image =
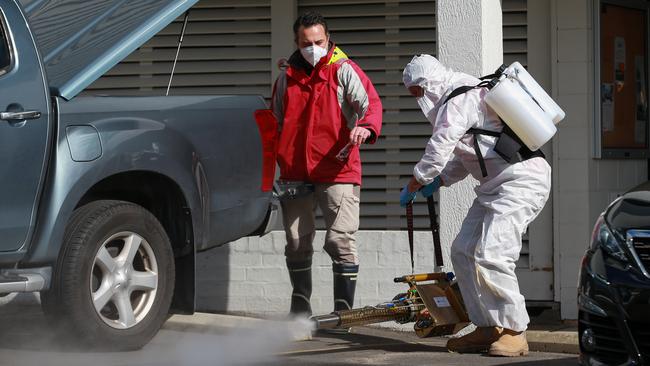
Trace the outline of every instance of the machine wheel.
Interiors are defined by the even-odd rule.
[[[49,319],[55,318],[65,332],[72,336],[75,342],[94,349],[119,350],[132,350],[141,348],[153,338],[167,318],[174,289],[174,265],[173,254],[168,236],[159,221],[148,210],[129,202],[104,200],[92,202],[76,210],[67,226],[64,241],[50,291],[42,292],[42,306]]]

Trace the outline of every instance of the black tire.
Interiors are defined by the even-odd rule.
[[[128,202],[104,200],[90,203],[75,210],[65,232],[64,241],[54,274],[51,289],[41,294],[42,307],[49,319],[54,319],[63,331],[70,336],[73,344],[103,350],[134,350],[143,347],[155,336],[167,318],[174,289],[174,259],[170,242],[162,225],[148,210]],[[127,264],[119,268],[127,268],[120,278],[119,283],[106,280],[109,276],[103,277],[98,255],[100,249],[105,250],[116,263],[120,263],[116,254],[121,254],[127,246],[121,235],[128,239],[132,237],[142,241],[129,268]],[[129,312],[121,311],[117,301],[112,298],[100,311],[96,310],[92,291],[100,292],[99,285],[107,281],[110,291],[125,293],[121,305],[129,304],[136,316],[128,321],[122,321],[121,315]],[[138,272],[147,274],[156,273],[155,279],[149,281],[155,289],[132,289],[130,275]],[[147,272],[148,266],[155,265],[156,271]],[[117,277],[111,275],[111,281]]]

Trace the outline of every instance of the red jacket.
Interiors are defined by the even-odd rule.
[[[282,180],[305,181],[316,183],[348,183],[361,184],[361,161],[358,147],[354,147],[346,161],[340,161],[335,157],[349,141],[350,130],[356,126],[365,127],[371,131],[371,135],[365,142],[374,143],[379,135],[382,122],[382,105],[374,87],[365,73],[340,50],[331,43],[329,53],[312,69],[297,50],[289,60],[289,65],[280,75],[275,83],[273,93],[273,109],[281,129],[278,153],[278,161]]]

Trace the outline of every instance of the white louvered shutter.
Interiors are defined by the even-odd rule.
[[[170,95],[205,94],[258,94],[270,99],[271,89],[271,0],[202,0],[191,9],[189,21],[171,89]],[[181,17],[171,24],[87,89],[84,94],[131,95],[164,95],[167,86],[177,46],[183,18]]]
[[[519,61],[523,66],[527,66],[527,0],[502,0],[503,20],[503,35],[504,63],[508,65],[515,61]]]
[[[523,66],[527,67],[527,0],[503,0],[502,4],[503,16],[503,35],[504,63],[508,65],[515,61],[520,62]],[[527,231],[523,236],[522,241],[522,248],[519,259],[517,263],[517,268],[525,269],[529,267],[530,252],[529,245],[529,236]]]
[[[327,19],[332,38],[343,51],[367,73],[382,99],[384,110],[382,135],[375,145],[365,145],[362,152],[363,178],[360,228],[365,229],[401,229],[405,226],[404,209],[400,208],[398,200],[399,190],[411,174],[413,166],[419,159],[431,132],[430,124],[421,113],[417,104],[404,87],[402,81],[402,69],[414,55],[422,53],[434,54],[436,50],[435,17],[435,2],[430,0],[391,1],[363,0],[298,0],[298,14],[311,10],[319,12]],[[428,228],[427,207],[420,203],[415,206],[415,227]]]

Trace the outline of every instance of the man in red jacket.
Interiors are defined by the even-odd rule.
[[[382,121],[382,104],[372,84],[362,70],[331,42],[326,22],[320,14],[308,12],[298,18],[293,27],[298,50],[292,54],[275,83],[272,104],[281,129],[278,153],[278,161],[281,173],[280,182],[304,182],[292,197],[282,199],[283,218],[287,242],[285,256],[293,289],[290,314],[310,315],[312,244],[315,234],[314,209],[320,206],[327,229],[324,248],[333,261],[334,287],[334,309],[339,310],[352,308],[359,263],[354,235],[358,229],[361,175],[361,163],[358,145],[365,143],[374,143],[379,135]]]

